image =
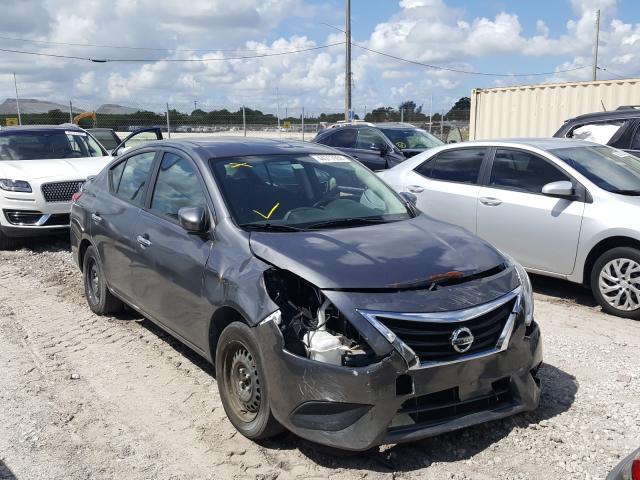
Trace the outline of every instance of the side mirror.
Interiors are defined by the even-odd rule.
[[[418,205],[417,204],[417,197],[415,194],[408,192],[400,192],[399,195],[407,202],[414,206]]]
[[[575,196],[575,190],[572,183],[568,181],[558,181],[549,183],[543,186],[542,191],[543,194],[551,197],[566,198],[571,198]]]
[[[202,233],[206,230],[207,224],[207,218],[205,209],[201,207],[183,207],[178,212],[178,219],[180,224],[183,229],[190,233]]]

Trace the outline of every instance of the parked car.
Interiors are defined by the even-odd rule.
[[[613,111],[598,112],[582,115],[566,120],[562,127],[555,133],[553,137],[581,139],[595,142],[624,150],[636,156],[640,156],[640,108],[632,106],[622,106]]]
[[[72,194],[78,192],[87,178],[97,174],[111,161],[111,157],[99,142],[84,130],[71,124],[56,126],[37,126],[0,128],[0,250],[16,246],[20,238],[38,236],[63,232],[69,228],[69,218]],[[121,149],[125,149],[125,142],[134,142],[139,134],[146,136],[146,131],[140,131],[131,135],[121,143]]]
[[[618,464],[609,474],[606,480],[640,480],[640,448],[633,452]]]
[[[410,157],[426,150],[444,144],[441,140],[425,131],[417,128],[410,124],[400,123],[381,123],[375,124],[362,122],[358,123],[344,124],[338,127],[321,130],[312,141],[313,142],[333,147],[345,153],[358,160],[373,171],[390,168]]]
[[[426,217],[393,191],[361,164],[322,145],[261,139],[218,139],[153,142],[125,153],[85,185],[72,207],[71,252],[83,273],[88,306],[98,314],[114,314],[126,303],[213,363],[224,409],[233,425],[249,439],[267,438],[286,428],[304,438],[347,450],[364,450],[379,444],[414,440],[537,408],[540,391],[537,370],[542,361],[540,331],[534,320],[532,290],[524,269],[464,229]]]
[[[118,147],[122,141],[114,130],[110,128],[88,128],[84,129],[89,133],[104,146],[107,151],[111,151]]]
[[[597,301],[607,313],[640,320],[640,226],[637,221],[640,210],[640,160],[624,151],[586,141],[552,138],[471,142],[450,145],[427,152],[379,175],[398,191],[408,190],[417,196],[418,207],[435,218],[457,224],[478,235],[513,257],[530,272],[561,278],[590,286]]]

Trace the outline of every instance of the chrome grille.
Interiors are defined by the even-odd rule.
[[[421,361],[447,361],[459,356],[476,353],[490,348],[494,348],[513,309],[515,298],[498,308],[476,318],[467,321],[446,323],[433,323],[426,321],[419,322],[378,316],[378,320],[386,326],[393,332],[417,354]],[[456,352],[452,345],[451,338],[454,331],[466,327],[472,332],[474,340],[470,348],[463,353]]]
[[[66,182],[60,182],[50,183],[42,185],[41,190],[46,202],[67,202],[71,201],[73,194],[79,191],[84,183],[84,181],[68,181]]]
[[[365,310],[356,310],[366,318],[391,342],[407,361],[418,359],[422,367],[462,361],[479,356],[493,353],[506,349],[515,326],[517,315],[521,311],[520,294],[520,286],[510,293],[490,302],[465,309],[453,311],[424,313],[405,313]],[[474,340],[462,349],[458,341],[463,330],[467,339],[472,335]]]

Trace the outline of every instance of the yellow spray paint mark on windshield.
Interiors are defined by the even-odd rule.
[[[260,212],[256,210],[253,210],[253,213],[254,212],[266,220],[269,220],[272,215],[279,206],[279,203],[276,203],[266,216]]]
[[[244,167],[253,168],[252,166],[245,162],[240,163],[234,162],[230,163],[227,165],[231,168],[235,168]]]
[[[402,149],[406,148],[406,144],[404,142],[400,141],[399,141],[395,144],[398,148]]]

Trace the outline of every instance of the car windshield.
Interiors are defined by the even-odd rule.
[[[56,129],[54,130],[17,130],[0,132],[0,161],[23,160],[58,159],[88,157],[101,157],[107,154],[97,141],[85,132],[78,130],[70,130]]]
[[[305,154],[301,155],[275,155],[236,157],[211,160],[211,168],[233,217],[237,224],[245,228],[284,231],[303,229],[344,227],[403,220],[413,216],[406,204],[368,169],[344,156],[335,154]]]
[[[405,149],[430,148],[443,145],[444,143],[436,137],[423,130],[415,128],[397,129],[399,128],[381,128],[381,130],[390,140],[395,146],[402,150]]]
[[[605,146],[586,146],[584,147],[574,147],[555,149],[550,150],[550,152],[572,167],[600,188],[615,193],[631,195],[640,195],[640,159],[623,151]]]

